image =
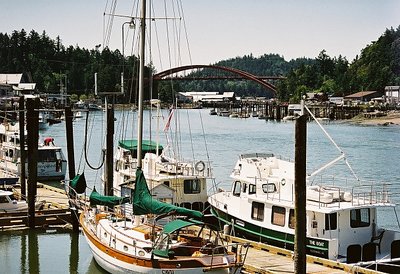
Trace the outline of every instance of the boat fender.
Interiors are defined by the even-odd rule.
[[[195,165],[195,169],[199,172],[200,172],[204,171],[205,167],[205,165],[203,161],[198,161]]]

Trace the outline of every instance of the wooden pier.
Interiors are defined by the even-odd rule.
[[[64,190],[38,183],[37,192],[37,203],[39,208],[35,212],[35,227],[61,226],[68,226],[71,222],[71,212],[68,203],[68,198]],[[28,212],[0,212],[0,229],[17,228],[24,228],[29,227],[29,223]]]
[[[269,273],[295,273],[293,257],[293,252],[288,250],[261,243],[251,241],[231,236],[225,236],[226,240],[231,243],[249,243],[250,245],[244,265],[242,273],[256,273],[260,274]],[[306,273],[316,273],[320,274],[325,273],[358,273],[371,274],[384,273],[356,266],[338,262],[313,256],[307,255]]]

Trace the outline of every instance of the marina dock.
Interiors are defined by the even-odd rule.
[[[37,192],[37,208],[35,211],[35,225],[38,227],[45,227],[57,225],[66,226],[71,223],[71,212],[69,208],[67,197],[64,190],[49,186],[44,184],[38,183]],[[12,228],[15,229],[20,229],[28,227],[28,212],[0,212],[0,229]]]
[[[285,249],[261,243],[255,242],[232,236],[225,236],[227,241],[233,243],[243,243],[248,242],[250,245],[244,265],[242,273],[259,273],[257,274],[266,273],[295,273],[293,257],[293,252]],[[360,273],[369,274],[384,273],[356,266],[338,262],[313,256],[307,255],[307,273],[316,273],[320,274],[325,273]]]
[[[242,273],[295,273],[293,257],[293,252],[288,250],[257,242],[251,241],[236,237],[225,235],[226,240],[231,243],[249,243],[250,247],[248,251]],[[68,226],[71,222],[71,212],[69,208],[67,197],[64,190],[54,187],[39,183],[37,190],[38,201],[42,201],[43,207],[36,211],[35,222],[37,227],[60,226]],[[316,273],[320,274],[325,273],[363,273],[367,274],[384,273],[360,267],[337,262],[313,256],[307,255],[307,273]],[[23,229],[28,227],[28,217],[27,212],[15,212],[13,213],[0,213],[0,229]]]

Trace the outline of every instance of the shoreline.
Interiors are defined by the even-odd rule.
[[[381,126],[400,125],[400,111],[391,111],[386,114],[386,116],[371,118],[366,118],[362,116],[357,116],[348,121],[350,122],[350,123],[362,125],[377,125]]]

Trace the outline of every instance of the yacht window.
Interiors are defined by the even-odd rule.
[[[255,220],[262,221],[263,221],[264,217],[264,203],[252,202],[252,211],[251,218]]]
[[[295,227],[295,218],[294,209],[290,209],[289,212],[289,228],[294,229]]]
[[[272,214],[271,223],[280,226],[284,226],[285,224],[285,212],[286,214],[285,208],[277,206],[273,206],[272,209]]]
[[[164,185],[168,186],[169,188],[170,186],[170,181],[164,181]]]
[[[54,150],[39,150],[38,153],[38,161],[41,162],[49,162],[56,161],[57,159],[56,155]]]
[[[325,230],[336,230],[337,228],[337,213],[333,213],[329,214],[325,214]]]
[[[271,183],[266,183],[268,184],[263,184],[262,187],[263,192],[266,193],[272,193],[276,191],[276,187],[275,184]]]
[[[0,196],[0,203],[8,203],[9,202],[6,196]]]
[[[370,224],[370,209],[368,208],[363,208],[359,209],[354,209],[350,211],[350,225],[352,228],[363,227],[368,227]]]
[[[200,193],[200,180],[196,179],[192,179],[194,180],[184,180],[184,193],[187,194],[196,194]]]
[[[246,193],[247,188],[247,184],[244,183],[243,186],[242,192],[245,193]]]
[[[249,187],[249,194],[255,194],[256,192],[256,185],[254,184],[250,184]]]
[[[233,195],[238,196],[240,196],[241,188],[241,182],[239,181],[235,181],[233,192]]]

